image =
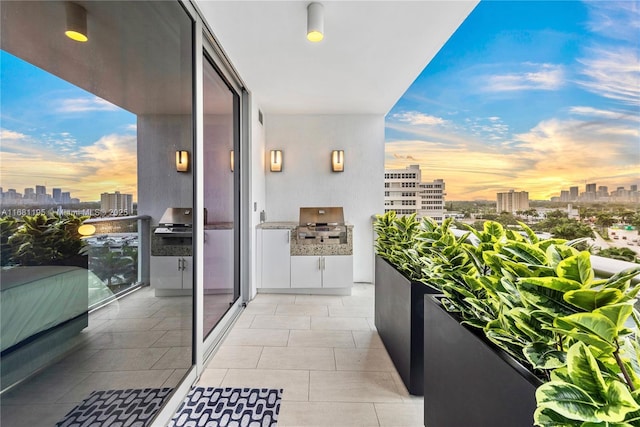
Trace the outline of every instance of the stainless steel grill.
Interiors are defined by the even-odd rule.
[[[159,222],[159,226],[155,229],[154,234],[164,237],[192,237],[193,221],[192,208],[167,208]]]
[[[295,231],[297,242],[299,244],[342,244],[347,243],[347,228],[344,222],[343,207],[302,207],[300,210],[299,224]]]

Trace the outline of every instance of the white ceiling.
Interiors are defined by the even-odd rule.
[[[205,19],[248,88],[266,113],[307,113],[322,114],[361,113],[386,114],[474,8],[479,1],[323,1],[325,40],[316,44],[306,41],[306,8],[309,1],[222,1],[198,0],[197,4]]]

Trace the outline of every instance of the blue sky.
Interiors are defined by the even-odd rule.
[[[640,183],[640,1],[530,1],[483,1],[477,6],[387,116],[385,154],[386,168],[402,168],[411,164],[421,164],[424,180],[443,178],[447,186],[447,200],[495,199],[495,192],[512,189],[529,191],[531,198],[546,199],[571,186],[593,182],[613,188]],[[1,113],[0,118],[0,186],[20,191],[38,184],[61,188],[84,200],[98,200],[102,191],[136,194],[136,116],[4,52],[0,52]]]
[[[54,187],[71,192],[71,196],[86,201],[100,200],[100,193],[118,191],[137,194],[136,159],[136,116],[18,58],[4,51],[0,51],[0,88],[2,96],[0,122],[1,155],[0,184],[5,192],[12,187],[22,194],[25,188],[46,185],[49,195]]]
[[[421,164],[424,180],[445,178],[449,200],[495,199],[495,192],[511,189],[530,192],[530,198],[546,199],[575,184],[583,189],[586,181],[609,186],[610,190],[640,182],[640,2],[514,1],[487,1],[479,4],[388,114],[386,124],[386,168],[402,168],[410,164]]]

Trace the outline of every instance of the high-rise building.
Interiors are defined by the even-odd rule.
[[[567,202],[571,201],[570,196],[570,191],[566,190],[561,190],[560,199],[559,201],[563,202]]]
[[[46,195],[46,186],[40,185],[36,185],[35,187],[35,191],[36,195]]]
[[[62,192],[61,195],[61,199],[60,203],[67,204],[71,203],[72,199],[71,200],[70,192]]]
[[[587,193],[591,192],[595,193],[596,191],[596,183],[589,183],[591,184],[586,184],[585,190]]]
[[[440,223],[444,216],[444,208],[445,184],[443,180],[439,179],[429,182],[422,182],[421,171],[419,165],[411,165],[404,169],[391,169],[385,170],[384,188],[385,212],[393,210],[399,215],[408,215],[416,213],[418,217],[428,216]]]
[[[508,192],[497,193],[497,209],[496,209],[498,213],[504,212],[515,213],[519,211],[525,211],[529,209],[529,201],[528,192],[524,191],[519,192],[515,192],[513,189]]]
[[[579,187],[577,186],[572,186],[574,187],[570,187],[569,192],[570,201],[577,201],[579,196]]]
[[[36,198],[36,194],[34,188],[25,188],[23,198],[26,199],[35,200]]]
[[[633,192],[637,192],[638,190],[638,185],[636,184],[630,186],[630,190]]]
[[[62,192],[60,188],[53,188],[52,193],[52,195],[54,202],[59,203],[61,202],[62,198]]]
[[[133,209],[132,194],[121,194],[118,190],[114,193],[101,193],[101,211],[106,214],[111,215],[117,215],[121,214],[130,215],[133,213]]]

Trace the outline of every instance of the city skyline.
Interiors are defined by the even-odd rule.
[[[418,163],[428,179],[443,178],[447,183],[447,200],[495,199],[495,193],[516,189],[527,190],[533,200],[548,200],[571,186],[594,182],[614,188],[620,186],[629,187],[640,182],[640,3],[636,1],[614,2],[497,2],[480,3],[388,114],[386,120],[385,169],[395,169]]]

